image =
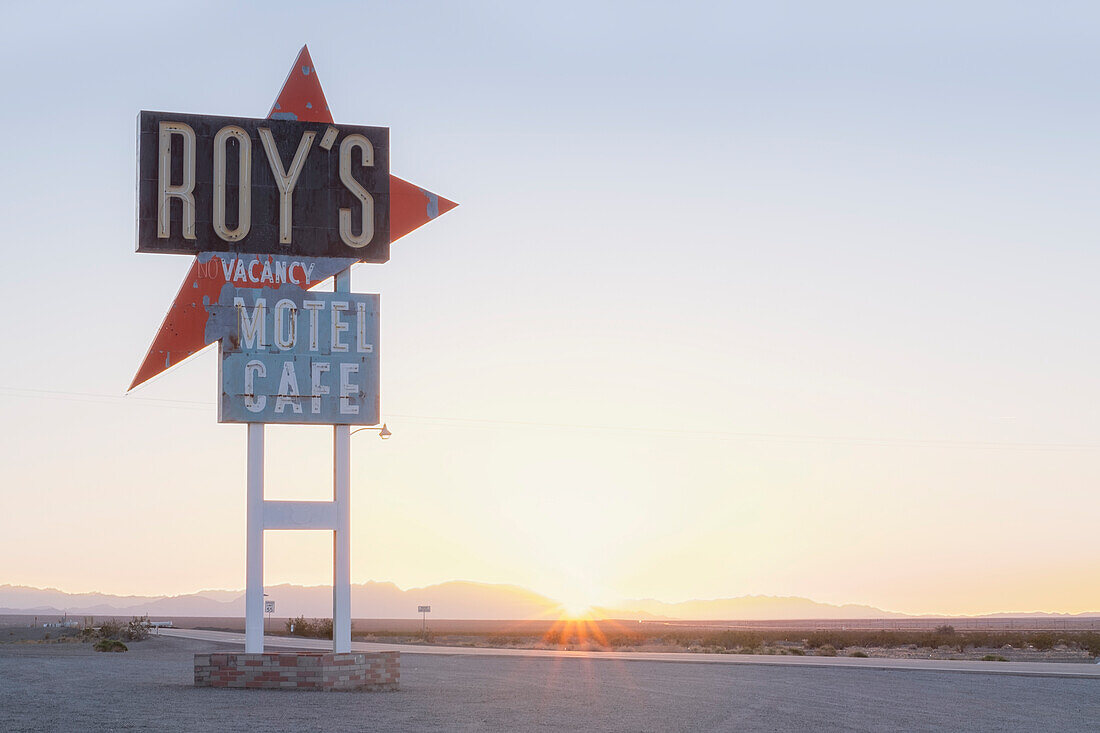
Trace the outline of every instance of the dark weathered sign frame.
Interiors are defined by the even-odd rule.
[[[314,257],[355,257],[358,261],[380,263],[389,260],[390,220],[389,128],[296,121],[141,111],[138,120],[139,143],[137,251],[163,253],[238,252],[248,254],[278,254]]]

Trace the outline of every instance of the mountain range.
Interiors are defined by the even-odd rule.
[[[501,620],[559,618],[565,609],[553,599],[514,585],[453,581],[404,591],[390,582],[370,582],[352,585],[352,605],[356,618],[416,618],[418,605],[431,605],[433,618]],[[124,596],[96,593],[68,593],[55,589],[0,584],[0,614],[47,614],[149,616],[244,617],[244,592],[239,590],[207,590],[175,596]],[[910,616],[865,605],[834,605],[797,597],[753,595],[730,598],[672,603],[649,599],[629,600],[612,607],[592,608],[592,616],[625,619],[721,620],[759,619],[782,620],[815,619],[905,618]],[[327,617],[331,615],[332,587],[283,584],[264,588],[269,600],[276,601],[276,616]],[[1070,614],[1035,614],[1066,617]]]

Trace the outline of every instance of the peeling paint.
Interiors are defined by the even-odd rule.
[[[193,284],[191,288],[184,286],[171,305],[130,387],[132,389],[163,371],[172,364],[180,362],[219,338],[220,334],[208,333],[208,308],[222,301],[225,293],[236,287],[254,289],[264,287],[262,282],[247,280],[232,280],[236,268],[230,268],[230,277],[226,276],[222,258],[238,258],[234,254],[204,252],[194,259],[184,282]],[[356,263],[356,258],[292,258],[301,264],[299,272],[308,272],[307,281],[299,284],[284,283],[279,286],[289,292],[297,292],[313,286]],[[265,255],[241,255],[250,260],[290,259],[291,258]],[[162,355],[164,366],[159,366]]]

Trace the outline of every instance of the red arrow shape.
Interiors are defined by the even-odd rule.
[[[195,258],[152,343],[130,386],[128,391],[187,359],[208,345],[205,332],[206,314],[204,303],[216,301],[218,293],[225,280],[218,281],[214,267],[200,269],[199,258]],[[307,46],[303,46],[267,116],[272,118],[295,119],[308,122],[334,122]],[[395,241],[455,207],[459,204],[390,174],[390,240]]]

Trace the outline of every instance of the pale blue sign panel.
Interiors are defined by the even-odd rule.
[[[221,341],[219,422],[375,425],[380,421],[379,386],[379,296],[375,294],[301,292],[287,288],[271,289],[234,289],[223,293],[219,303],[208,305],[207,335]]]

